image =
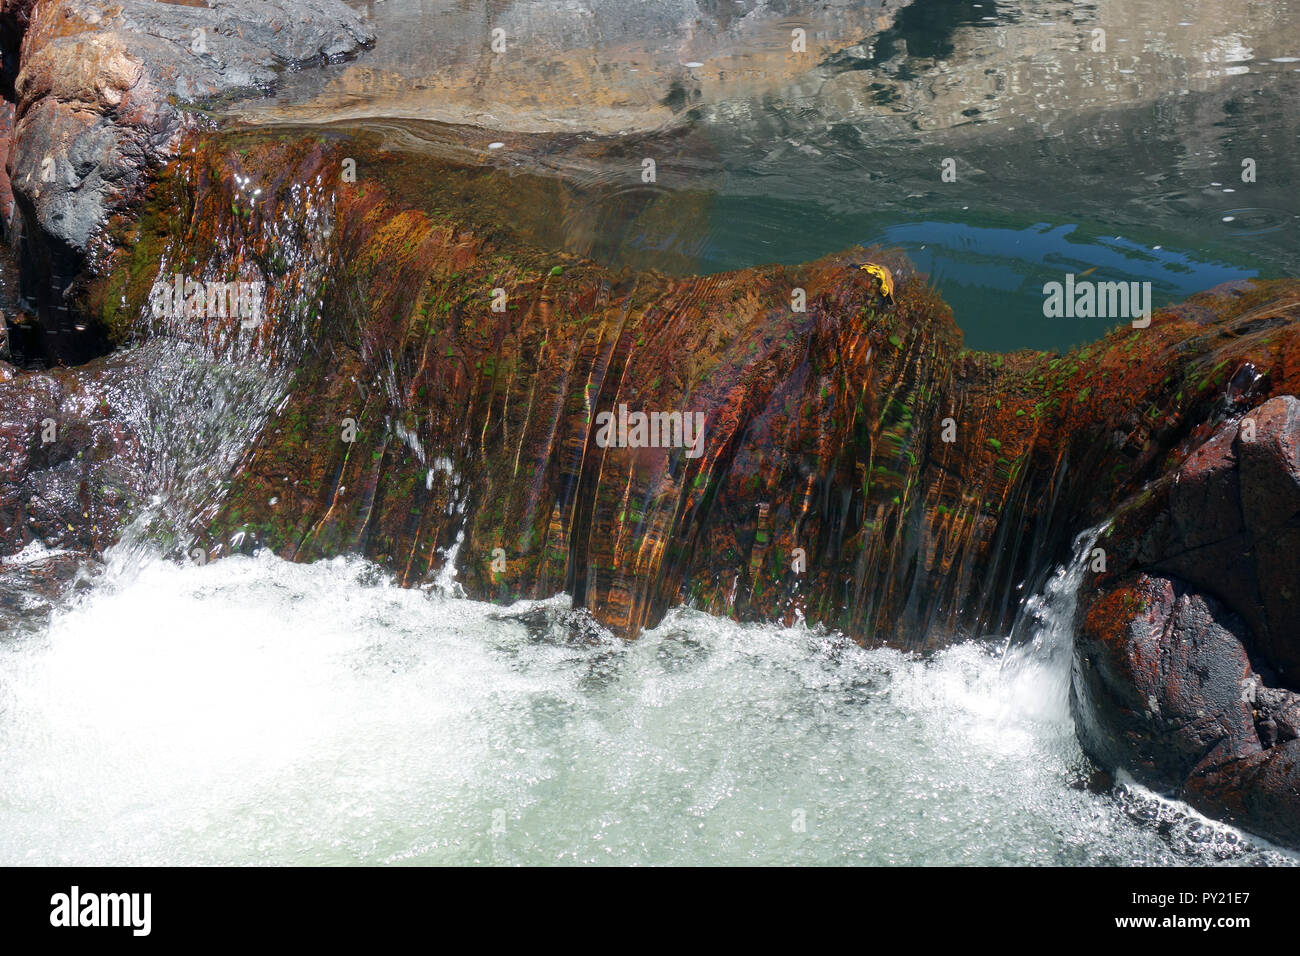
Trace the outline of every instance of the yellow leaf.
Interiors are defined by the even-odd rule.
[[[892,300],[894,284],[892,274],[887,267],[873,263],[867,263],[860,266],[861,269],[876,277],[880,282],[881,293],[886,298]]]

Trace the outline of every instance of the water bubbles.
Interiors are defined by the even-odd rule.
[[[1292,224],[1292,217],[1284,211],[1262,207],[1244,207],[1222,211],[1218,221],[1230,226],[1229,233],[1234,238],[1252,238],[1276,233]]]
[[[7,704],[0,740],[0,862],[228,863],[521,863],[553,861],[644,863],[895,863],[1288,862],[1173,803],[1153,801],[1139,788],[1080,788],[1088,773],[1065,712],[1037,690],[1046,671],[1008,670],[995,646],[967,642],[923,659],[892,650],[869,650],[820,629],[744,626],[680,608],[635,643],[614,638],[560,598],[501,607],[395,586],[378,567],[353,558],[294,565],[264,553],[185,567],[156,559],[108,573],[96,588],[60,611],[36,641],[0,643],[0,690]],[[802,810],[809,839],[790,842],[790,822]],[[1069,574],[1050,592],[1067,594]]]

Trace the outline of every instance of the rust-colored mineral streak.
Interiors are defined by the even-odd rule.
[[[356,142],[247,138],[198,144],[174,169],[94,301],[119,336],[170,333],[295,369],[287,397],[249,451],[214,522],[195,531],[213,553],[261,544],[297,561],[356,551],[383,563],[407,586],[428,581],[454,553],[457,578],[470,595],[502,602],[568,591],[615,632],[632,637],[680,601],[745,620],[807,619],[859,637],[918,647],[1009,624],[1028,579],[1064,556],[1070,538],[1188,453],[1222,409],[1225,386],[1246,362],[1259,371],[1259,399],[1300,387],[1300,283],[1279,280],[1221,287],[1067,355],[1024,352],[1005,356],[965,351],[949,309],[900,256],[856,249],[798,267],[767,266],[702,278],[611,272],[586,260],[536,250],[468,203],[461,217],[410,208],[372,178],[349,183],[339,173]],[[267,320],[250,332],[231,319],[139,321],[151,282],[180,261],[198,276],[267,282]],[[639,412],[700,413],[706,422],[703,449],[600,447],[598,415]],[[897,281],[889,302],[862,262],[885,264]]]

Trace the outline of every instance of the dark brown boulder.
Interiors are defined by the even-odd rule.
[[[1100,542],[1108,554],[1108,571],[1097,575],[1092,586],[1108,587],[1112,581],[1136,570],[1175,576],[1222,600],[1248,623],[1250,632],[1249,649],[1260,667],[1284,685],[1300,689],[1300,579],[1294,558],[1300,545],[1300,399],[1285,393],[1227,421],[1181,463],[1122,509]]]
[[[1247,415],[1239,429],[1237,443],[1242,514],[1252,546],[1257,587],[1262,604],[1262,618],[1256,634],[1260,653],[1288,686],[1300,688],[1300,561],[1300,431],[1300,400],[1290,395],[1273,399]]]
[[[1175,579],[1137,575],[1082,601],[1073,691],[1077,699],[1081,737],[1104,764],[1132,769],[1143,782],[1167,791],[1178,788],[1202,765],[1214,766],[1261,750],[1253,719],[1256,679],[1244,649],[1245,624],[1222,605]]]
[[[1297,775],[1300,715],[1300,578],[1294,558],[1300,545],[1300,399],[1283,393],[1243,412],[1238,409],[1181,462],[1122,508],[1100,540],[1108,558],[1106,570],[1090,574],[1082,586],[1072,696],[1083,746],[1104,766],[1129,770],[1143,783],[1183,798],[1211,816],[1232,822],[1290,846],[1300,846],[1300,779]]]
[[[1071,696],[1082,744],[1103,766],[1126,769],[1142,784],[1187,801],[1208,815],[1236,824],[1289,846],[1300,845],[1300,779],[1297,775],[1297,719],[1300,715],[1300,694],[1268,685],[1252,666],[1247,648],[1251,640],[1248,625],[1221,602],[1178,579],[1139,574],[1118,581],[1081,601]]]

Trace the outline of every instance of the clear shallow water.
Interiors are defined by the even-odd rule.
[[[1294,861],[1133,787],[1098,795],[1082,787],[1091,771],[1076,745],[1065,701],[1068,665],[1046,612],[1035,649],[1005,661],[996,646],[961,644],[926,661],[797,628],[742,626],[681,609],[634,644],[603,637],[575,642],[568,628],[510,619],[518,611],[559,620],[567,613],[561,600],[506,608],[391,587],[365,562],[341,559],[304,566],[261,555],[198,567],[117,559],[100,583],[54,615],[48,628],[0,642],[0,863],[856,863],[1133,864]]]
[[[1300,174],[1300,0],[1099,0],[1083,5],[1065,0],[783,0],[504,0],[387,0],[355,4],[375,25],[380,42],[357,62],[292,75],[275,99],[240,108],[239,119],[258,125],[338,122],[381,133],[394,150],[448,157],[496,171],[503,193],[525,173],[551,178],[554,197],[502,203],[497,222],[544,246],[564,248],[607,263],[689,274],[806,261],[859,244],[895,244],[914,256],[952,305],[969,347],[1064,349],[1104,335],[1111,323],[1044,318],[1042,283],[1093,268],[1096,281],[1152,281],[1157,307],[1232,278],[1300,274],[1300,210],[1294,185]],[[493,28],[507,31],[505,52],[491,49]],[[790,50],[795,29],[805,30],[807,53]],[[642,182],[642,162],[657,162],[655,183]],[[1254,182],[1242,181],[1242,161],[1256,163]],[[408,187],[413,197],[429,190],[428,177]],[[954,163],[955,182],[940,178],[945,160]]]

